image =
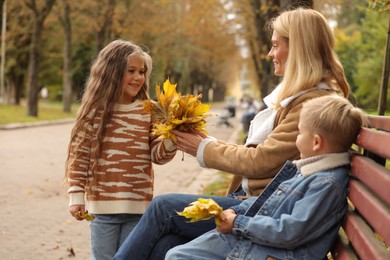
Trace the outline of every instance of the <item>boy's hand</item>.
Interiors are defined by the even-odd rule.
[[[227,209],[221,213],[225,218],[225,220],[221,220],[220,225],[216,227],[217,231],[221,232],[219,233],[227,234],[232,232],[233,226],[234,221],[237,215],[233,209]]]

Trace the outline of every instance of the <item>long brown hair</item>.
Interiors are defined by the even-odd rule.
[[[148,91],[150,78],[152,69],[152,59],[142,48],[130,41],[126,41],[118,39],[113,41],[100,51],[97,57],[92,64],[90,72],[77,116],[76,121],[71,133],[71,139],[68,150],[68,157],[66,161],[66,168],[65,177],[68,177],[68,169],[70,157],[70,150],[72,145],[76,145],[75,150],[78,151],[77,146],[80,146],[84,141],[88,127],[91,126],[95,118],[100,117],[101,119],[97,128],[96,143],[96,148],[91,151],[91,158],[98,158],[101,149],[101,145],[105,132],[105,127],[112,115],[114,106],[118,103],[123,94],[122,81],[129,61],[132,57],[137,56],[144,59],[145,73],[145,82],[135,99],[144,100],[149,99]],[[80,132],[83,137],[77,141],[76,138]],[[97,160],[95,160],[91,170],[92,173],[96,165]]]

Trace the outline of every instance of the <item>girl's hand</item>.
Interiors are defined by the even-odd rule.
[[[196,156],[197,151],[200,144],[203,139],[207,137],[208,136],[199,131],[183,132],[176,130],[175,130],[171,132],[177,136],[176,140],[174,141],[178,149],[187,153],[193,156]]]
[[[69,207],[70,214],[77,220],[81,221],[82,220],[84,219],[82,218],[77,214],[75,213],[80,212],[80,216],[81,215],[85,213],[85,205],[73,205]]]
[[[237,215],[233,209],[227,209],[221,213],[225,218],[225,220],[221,221],[219,226],[216,227],[217,231],[221,232],[219,233],[227,234],[232,232],[233,226],[234,221]]]

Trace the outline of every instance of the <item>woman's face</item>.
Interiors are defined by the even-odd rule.
[[[286,38],[281,36],[274,30],[273,33],[271,41],[272,43],[272,47],[268,54],[268,56],[273,59],[272,60],[274,65],[274,74],[277,76],[283,76],[285,71],[286,64],[288,56],[288,42]]]
[[[138,56],[134,56],[129,59],[128,64],[122,82],[123,94],[121,98],[120,103],[129,103],[133,102],[134,98],[138,93],[141,89],[145,81],[145,73],[144,60]]]

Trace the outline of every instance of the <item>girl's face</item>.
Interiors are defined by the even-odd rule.
[[[271,41],[272,43],[272,47],[268,54],[268,56],[273,59],[272,60],[274,65],[274,74],[277,76],[283,76],[284,74],[285,69],[288,56],[288,42],[286,38],[281,36],[274,30],[273,33]]]
[[[296,145],[299,151],[300,151],[300,155],[301,159],[313,156],[315,155],[313,148],[315,140],[313,135],[311,131],[308,129],[310,129],[305,123],[300,120],[298,126],[299,133],[298,134],[296,141]]]
[[[119,102],[125,104],[132,103],[134,99],[142,87],[145,81],[145,70],[144,59],[138,56],[134,56],[129,59],[127,67],[123,77],[122,84],[123,94]]]

